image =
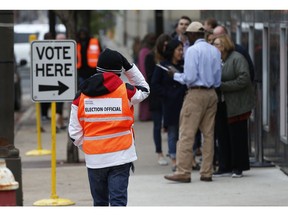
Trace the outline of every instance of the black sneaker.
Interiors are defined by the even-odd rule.
[[[41,119],[43,122],[51,121],[51,118],[47,116],[42,116]]]
[[[65,125],[63,126],[61,126],[60,129],[62,130],[66,130],[67,128],[67,126]]]
[[[233,171],[232,178],[239,178],[243,177],[242,171],[236,170],[238,171]]]
[[[218,171],[220,170],[217,171],[213,173],[213,177],[228,177],[232,175],[232,174],[233,173],[229,172]]]
[[[192,167],[192,170],[200,170],[201,168],[199,164],[197,163],[196,165]]]
[[[176,165],[173,165],[171,169],[172,169],[172,172],[176,172]]]

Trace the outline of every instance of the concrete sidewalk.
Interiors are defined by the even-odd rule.
[[[223,177],[213,178],[213,182],[200,182],[199,171],[192,171],[192,183],[176,183],[165,180],[163,176],[171,172],[171,166],[161,166],[157,164],[157,157],[155,153],[152,137],[152,122],[142,122],[136,121],[135,125],[136,143],[138,155],[138,159],[135,163],[136,169],[131,175],[129,187],[129,197],[128,206],[288,206],[288,177],[276,167],[268,168],[252,168],[250,171],[244,172],[244,177],[239,179],[233,179],[230,177]],[[26,153],[31,150],[37,149],[37,140],[35,110],[35,106],[33,103],[28,110],[23,116],[15,138],[15,146],[19,149],[22,163],[22,177],[24,206],[33,206],[34,202],[44,199],[49,199],[51,195],[51,155],[39,156],[27,156]],[[64,131],[57,134],[57,138],[56,143],[57,147],[56,156],[57,160],[56,177],[56,194],[61,198],[69,199],[74,202],[76,206],[92,206],[92,199],[90,194],[87,173],[81,152],[79,153],[82,162],[77,164],[66,164],[67,131]],[[43,124],[47,132],[41,134],[43,149],[51,149],[51,136],[50,121]],[[167,152],[167,138],[165,133],[163,133],[163,142],[164,152]]]
[[[136,168],[135,173],[131,173],[129,188],[128,206],[158,206],[162,207],[167,206],[248,206],[288,206],[288,178],[278,167],[262,168],[252,168],[250,171],[244,172],[244,178],[234,179],[230,177],[223,177],[213,178],[213,182],[201,182],[200,179],[199,171],[192,171],[192,183],[175,183],[164,179],[164,175],[171,173],[171,165],[165,166],[161,166],[157,164],[157,158],[152,137],[152,122],[141,122],[136,120],[135,124],[136,144],[138,155],[138,159],[135,163]],[[15,147],[19,149],[22,163],[23,202],[25,206],[33,206],[34,202],[44,199],[49,199],[51,195],[51,155],[39,156],[27,156],[26,153],[31,150],[37,149],[37,140],[35,110],[35,104],[31,103],[29,108],[21,117],[17,125],[17,130],[15,136]],[[68,199],[75,203],[75,206],[92,206],[92,199],[90,194],[87,173],[82,154],[80,151],[81,163],[73,164],[66,164],[67,130],[57,134],[57,138],[56,143],[57,147],[56,156],[57,160],[56,179],[56,194],[61,198]],[[51,149],[51,125],[49,121],[42,124],[47,132],[41,134],[43,149]],[[125,48],[118,47],[112,42],[106,41],[106,46],[112,49],[117,49],[128,58],[129,54]],[[167,134],[163,133],[163,152],[167,153]],[[68,118],[68,112],[69,104],[66,102],[64,115]],[[135,115],[139,114],[136,106]]]

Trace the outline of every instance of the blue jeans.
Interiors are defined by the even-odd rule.
[[[153,127],[153,137],[156,150],[156,153],[162,153],[162,137],[161,133],[162,125],[162,117],[163,115],[161,110],[156,110],[158,111],[152,111]]]
[[[133,163],[128,163],[122,165],[104,168],[94,169],[88,168],[88,176],[90,185],[90,189],[94,202],[94,206],[110,206],[123,206],[127,206],[127,191],[130,173],[130,169]]]
[[[176,157],[176,147],[178,139],[179,130],[179,126],[178,124],[176,125],[170,125],[167,127],[168,131],[167,130],[168,140],[168,150],[169,148],[168,152],[170,156],[171,159],[175,159]]]

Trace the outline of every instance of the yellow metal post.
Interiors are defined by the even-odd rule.
[[[59,197],[57,196],[56,191],[56,104],[57,103],[53,102],[51,104],[51,114],[52,112],[51,119],[51,148],[52,152],[51,157],[51,199],[55,199]]]
[[[51,154],[51,152],[50,150],[42,149],[41,131],[41,120],[40,107],[40,103],[36,103],[36,118],[37,136],[37,149],[29,151],[25,154],[28,156],[33,156],[46,155]]]
[[[40,206],[61,206],[74,205],[75,203],[68,199],[59,198],[57,195],[56,190],[56,102],[52,102],[51,105],[51,148],[52,152],[51,157],[51,194],[50,199],[43,199],[35,202],[33,205]]]
[[[38,103],[35,104],[36,110],[36,118],[37,136],[37,148],[38,149],[29,151],[25,154],[28,156],[33,156],[46,155],[51,154],[51,151],[49,150],[42,149],[41,131],[41,117],[40,104]],[[30,35],[29,36],[29,41],[30,43],[38,38],[36,34],[32,34]]]

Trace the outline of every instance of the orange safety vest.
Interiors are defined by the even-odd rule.
[[[127,149],[132,145],[133,139],[132,132],[133,134],[132,125],[134,122],[134,108],[129,106],[129,102],[125,83],[123,83],[113,92],[102,96],[92,97],[87,96],[82,93],[80,97],[78,109],[78,118],[83,128],[84,135],[83,146],[83,151],[87,154],[100,154],[119,151]]]
[[[89,44],[87,50],[87,63],[89,67],[96,68],[98,61],[99,56],[101,51],[100,46],[98,41],[99,40],[95,38],[91,38],[89,42]],[[82,65],[81,46],[78,42],[77,47],[77,69],[79,69]]]

